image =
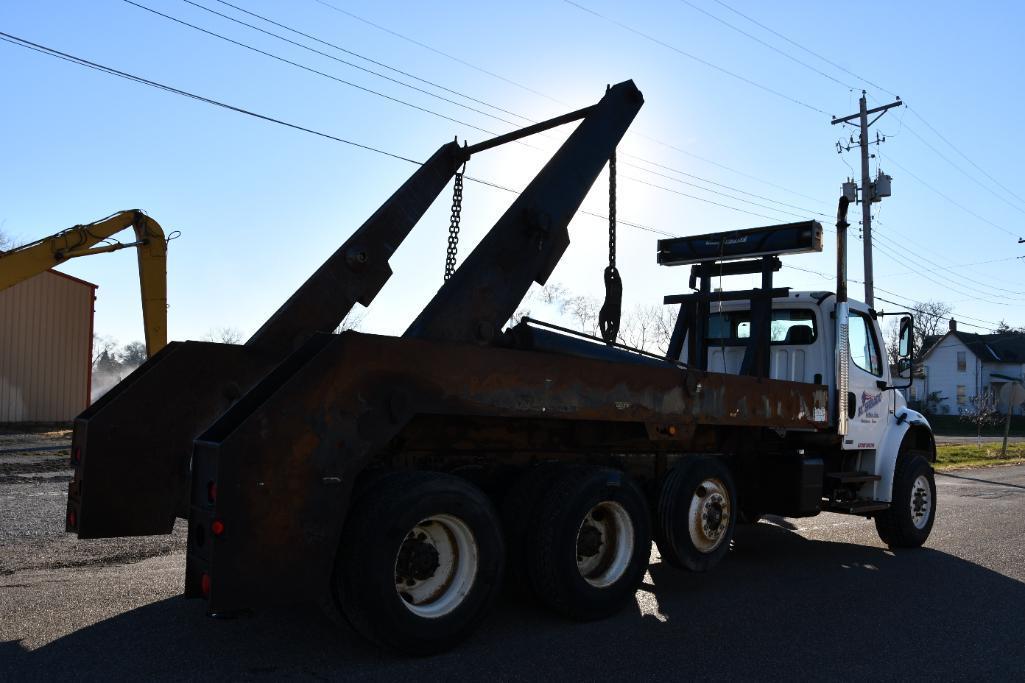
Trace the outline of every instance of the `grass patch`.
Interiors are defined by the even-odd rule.
[[[1006,455],[1001,458],[1001,443],[988,443],[981,445],[969,444],[941,445],[937,447],[937,456],[936,469],[941,470],[1011,464],[1025,464],[1025,443],[1008,443]]]

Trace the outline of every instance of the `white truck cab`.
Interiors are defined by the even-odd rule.
[[[913,445],[924,451],[934,449],[931,429],[924,415],[908,408],[900,389],[909,384],[910,371],[891,366],[879,320],[882,316],[861,301],[847,301],[846,419],[835,409],[831,411],[829,425],[848,461],[844,468],[879,477],[864,483],[861,493],[874,501],[890,503],[893,499],[893,481],[898,455],[910,447],[905,441],[910,429],[917,429]],[[826,385],[837,406],[843,405],[840,393],[844,368],[838,357],[837,297],[834,293],[821,291],[790,291],[786,296],[773,298],[770,337],[769,378]],[[707,371],[739,375],[752,332],[752,303],[746,299],[710,303],[706,329]],[[911,348],[910,337],[902,338],[904,367],[910,368],[907,350]],[[688,344],[684,343],[678,360],[688,364]],[[912,327],[909,323],[902,326],[902,331],[909,334]]]

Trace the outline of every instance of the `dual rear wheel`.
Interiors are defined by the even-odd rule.
[[[637,484],[622,471],[601,467],[551,464],[535,466],[523,473],[506,496],[501,519],[490,499],[475,485],[457,476],[434,472],[401,471],[372,477],[357,493],[342,534],[332,584],[335,603],[351,625],[367,639],[408,654],[425,655],[447,650],[467,636],[485,616],[501,588],[508,567],[513,585],[528,591],[551,610],[576,620],[592,620],[607,617],[630,605],[648,567],[653,527],[648,502]],[[728,470],[716,459],[700,459],[669,472],[659,497],[655,531],[663,557],[673,565],[701,571],[718,562],[727,550],[735,521],[735,492]]]

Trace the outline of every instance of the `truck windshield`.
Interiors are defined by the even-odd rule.
[[[814,343],[817,337],[817,329],[814,311],[807,309],[778,309],[773,311],[771,326],[771,343],[781,345],[802,345]],[[751,335],[751,311],[736,311],[732,312],[712,313],[709,317],[706,338],[720,344],[745,344]]]

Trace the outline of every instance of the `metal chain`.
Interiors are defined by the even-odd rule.
[[[616,268],[616,153],[614,149],[609,161],[609,267]]]
[[[454,176],[453,194],[447,250],[445,264],[444,281],[450,279],[456,267],[461,215],[461,207],[462,201],[464,165]]]

